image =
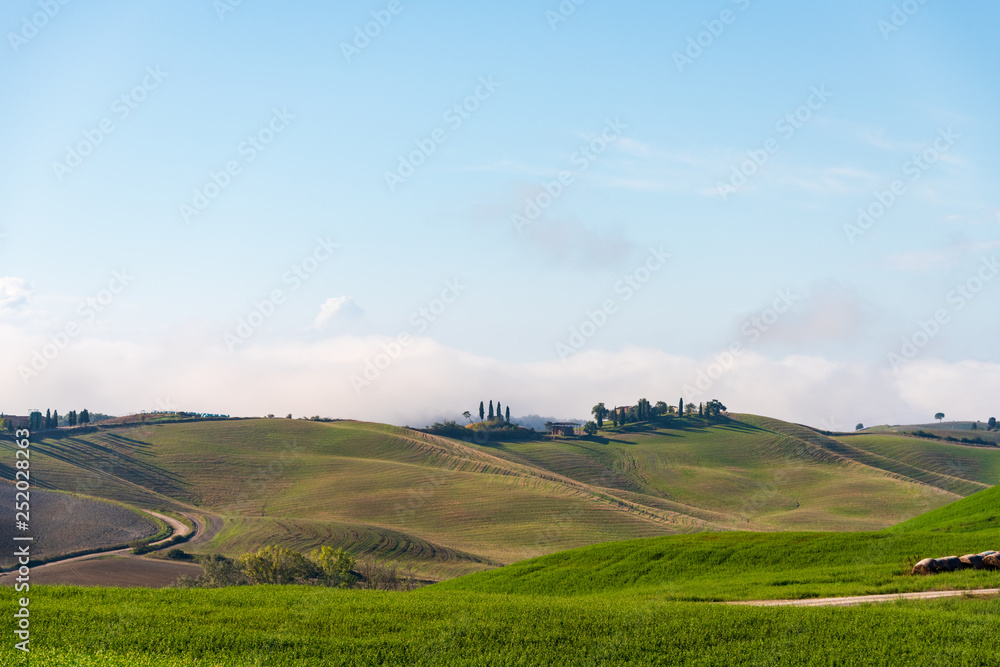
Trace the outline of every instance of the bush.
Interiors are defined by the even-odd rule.
[[[314,550],[307,556],[283,547],[275,546],[265,546],[257,551],[244,554],[234,560],[218,554],[202,557],[199,561],[205,573],[196,579],[186,579],[177,583],[181,587],[217,587],[266,584],[304,584],[323,585],[344,588],[348,587],[358,578],[352,570],[355,560],[343,550],[324,547]],[[177,548],[167,553],[178,552],[189,557]]]
[[[455,421],[446,421],[443,423],[436,422],[426,429],[425,432],[436,435],[461,438],[468,435],[468,431],[464,426],[460,425]]]
[[[416,586],[416,580],[412,572],[409,568],[401,575],[396,564],[387,564],[383,561],[379,561],[371,556],[367,556],[358,563],[358,572],[360,577],[357,587],[362,589],[375,590],[413,590]]]
[[[322,581],[328,586],[347,588],[356,578],[352,570],[355,564],[354,558],[339,548],[335,549],[325,546],[310,552],[308,558],[318,569],[321,574]]]
[[[302,554],[283,547],[273,546],[266,546],[254,553],[248,553],[240,556],[237,562],[239,569],[252,584],[285,584],[319,578],[321,570]]]
[[[192,555],[180,549],[174,548],[166,551],[166,556],[168,559],[179,560],[190,560],[194,559]]]
[[[230,586],[245,585],[250,583],[240,570],[235,561],[219,554],[212,554],[199,560],[205,574],[194,580],[194,585],[212,588]]]

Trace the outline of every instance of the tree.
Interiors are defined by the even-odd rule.
[[[479,408],[479,416],[481,422],[482,420],[483,422],[485,413],[484,412],[484,404],[481,400]]]
[[[973,422],[971,428],[971,430],[978,430],[978,426],[977,422]]]
[[[696,409],[693,404],[694,403],[688,403],[685,407],[685,411],[687,416],[692,416]]]
[[[860,431],[864,429],[864,427],[863,423],[858,423],[856,426],[856,431]]]
[[[59,424],[59,417],[58,412],[57,410],[53,410],[52,421],[52,427],[54,428],[58,428]]]
[[[67,414],[68,426],[72,427],[77,425],[77,413],[74,409]]]
[[[616,427],[620,426],[619,425],[618,410],[617,406],[615,406],[612,412],[613,421],[613,425]]]
[[[505,407],[505,421],[508,425],[510,422],[510,414],[509,405]]]
[[[990,417],[988,423],[988,430],[992,431],[997,429],[997,421],[995,417]]]
[[[316,578],[319,573],[319,567],[300,553],[278,546],[266,546],[253,553],[244,554],[237,559],[237,563],[245,576],[254,584],[284,584]]]
[[[88,410],[85,409],[81,411],[79,420],[81,424],[86,424],[90,423],[90,415]]]
[[[936,413],[934,418],[941,422],[945,416],[945,414],[941,412],[937,412],[939,413]]]
[[[592,407],[592,413],[596,419],[596,423],[598,428],[603,428],[603,421],[608,412],[603,402],[601,402]]]
[[[653,413],[656,415],[663,415],[668,413],[670,408],[665,402],[661,401],[657,401],[653,409]]]
[[[704,413],[706,417],[719,418],[722,412],[727,411],[728,408],[717,399],[713,399],[704,406]]]
[[[679,417],[684,415],[684,402],[682,397],[679,402],[678,413]]]
[[[496,420],[498,421],[502,421],[502,413],[501,404],[498,400],[496,406]]]
[[[592,421],[587,421],[583,428],[586,435],[591,436],[595,435],[598,431],[598,427],[596,423]]]
[[[322,572],[322,577],[327,585],[346,589],[355,578],[351,571],[355,564],[355,559],[341,549],[334,549],[328,545],[309,552],[308,559]]]
[[[644,398],[640,398],[636,407],[637,417],[637,421],[645,421],[649,419],[650,415],[650,404],[648,400]]]
[[[40,411],[32,411],[29,415],[29,430],[34,431],[41,430],[43,417]]]
[[[47,409],[45,414],[44,421],[44,429],[51,429],[52,425],[51,410]]]
[[[704,409],[704,405],[703,403],[699,403],[699,407],[698,409],[699,413],[699,417],[704,417],[705,415]]]
[[[488,417],[491,422],[494,418],[494,415],[493,402],[494,401],[490,400],[489,405]]]
[[[465,417],[470,423],[472,422],[471,417],[471,413],[470,411],[467,411],[463,412],[463,417]]]

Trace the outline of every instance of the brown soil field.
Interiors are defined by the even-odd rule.
[[[30,492],[30,529],[24,532],[16,530],[12,515],[9,521],[0,522],[0,543],[11,544],[15,534],[32,536],[36,539],[31,544],[32,559],[48,558],[81,550],[113,546],[153,535],[159,530],[152,519],[115,504],[73,496],[63,493],[33,489]],[[3,481],[0,485],[0,506],[14,509],[16,488],[11,484]],[[16,564],[10,549],[0,554],[0,567],[9,568]]]
[[[182,574],[193,578],[202,574],[201,568],[195,564],[143,558],[111,556],[59,563],[32,569],[31,576],[31,584],[48,585],[60,585],[162,588],[172,585]],[[0,576],[0,585],[13,585],[15,574],[10,573]]]

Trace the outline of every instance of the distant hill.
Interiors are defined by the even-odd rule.
[[[805,427],[752,415],[732,415],[733,419],[714,424],[692,418],[607,429],[592,438],[564,438],[476,444],[386,425],[352,421],[320,422],[280,419],[251,419],[127,425],[70,434],[52,434],[33,443],[32,470],[38,484],[153,508],[202,511],[222,527],[210,542],[194,544],[191,550],[235,554],[273,542],[303,550],[326,544],[395,561],[437,580],[594,543],[692,532],[804,530],[845,531],[882,529],[997,483],[1000,478],[1000,449],[964,446],[894,434],[829,437]],[[12,478],[11,455],[0,456],[0,476]]]

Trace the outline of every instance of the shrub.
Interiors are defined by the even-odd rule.
[[[253,553],[248,553],[240,556],[237,562],[239,568],[243,574],[252,584],[284,584],[296,582],[302,582],[322,576],[322,570],[302,554],[283,547],[275,546],[266,546]]]
[[[309,553],[308,560],[316,566],[321,574],[321,578],[326,585],[343,588],[347,588],[356,578],[352,571],[356,560],[340,548],[334,549],[328,546],[324,546]]]

